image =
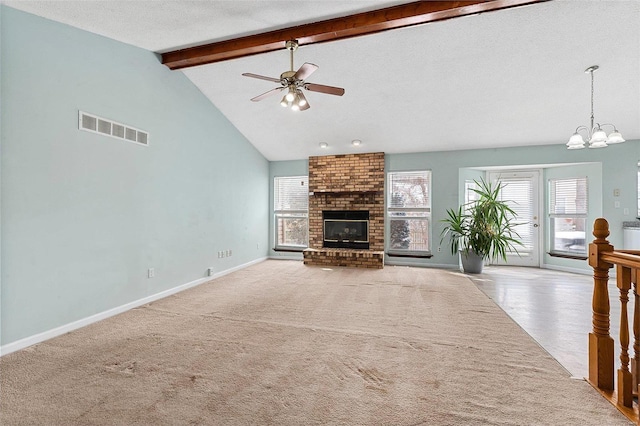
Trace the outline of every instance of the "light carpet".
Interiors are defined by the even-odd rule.
[[[0,424],[5,425],[193,425],[604,425],[631,424],[586,382],[570,378],[566,371],[467,278],[456,272],[431,269],[388,266],[381,270],[308,267],[299,262],[269,260],[178,294],[0,358]]]

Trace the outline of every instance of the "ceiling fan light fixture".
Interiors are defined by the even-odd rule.
[[[242,73],[243,76],[274,82],[280,86],[251,99],[251,101],[256,102],[274,94],[279,93],[286,90],[286,94],[280,103],[283,107],[291,107],[292,110],[308,110],[310,106],[303,93],[300,89],[303,88],[312,92],[322,93],[337,96],[342,96],[345,91],[343,88],[305,82],[307,78],[320,67],[312,63],[306,62],[296,71],[294,69],[294,61],[293,54],[298,46],[297,40],[290,40],[285,43],[285,47],[290,51],[290,70],[281,73],[279,78],[274,78],[251,73]]]
[[[295,99],[296,98],[296,94],[295,89],[294,90],[291,86],[289,89],[289,91],[285,96],[286,100],[289,102],[293,102]]]
[[[300,91],[296,96],[296,102],[299,107],[302,107],[306,105],[307,103],[306,99],[304,97],[300,96]]]
[[[362,141],[357,139],[353,140],[352,139],[352,144],[353,146],[357,146],[361,145]]]
[[[319,143],[320,148],[324,148],[323,149],[328,147],[328,143],[324,142],[320,142],[322,143]]]

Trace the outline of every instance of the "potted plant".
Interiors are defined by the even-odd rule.
[[[519,224],[515,222],[517,215],[509,206],[507,201],[499,199],[500,190],[504,185],[498,182],[494,185],[482,179],[475,182],[476,186],[473,190],[477,195],[478,199],[461,206],[457,210],[447,209],[447,218],[442,220],[446,225],[441,233],[441,243],[448,236],[452,255],[460,253],[464,271],[468,273],[481,273],[483,264],[485,260],[493,261],[497,259],[506,260],[507,252],[517,252],[517,246],[522,244],[514,227]]]

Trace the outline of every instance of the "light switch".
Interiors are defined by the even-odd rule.
[[[613,195],[616,197],[620,196],[620,189],[614,189],[613,191]]]

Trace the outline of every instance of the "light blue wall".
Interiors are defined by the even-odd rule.
[[[269,164],[180,71],[171,71],[160,63],[156,54],[67,26],[3,7],[1,65],[2,115],[1,210],[2,242],[2,345],[25,338],[204,277],[208,266],[220,272],[267,256],[269,209]],[[148,147],[78,130],[78,109],[146,130],[151,135]],[[216,257],[219,250],[232,250],[233,255],[223,259]],[[155,268],[155,278],[147,278],[147,268]]]
[[[545,178],[549,167],[551,175],[569,175],[579,170],[588,172],[592,213],[607,218],[610,224],[610,242],[617,247],[622,247],[622,221],[634,220],[637,209],[637,164],[640,157],[640,141],[632,141],[602,149],[567,150],[562,140],[555,145],[535,146],[528,147],[399,154],[386,154],[385,159],[385,171],[432,170],[432,245],[433,257],[429,259],[386,258],[385,263],[422,265],[429,266],[454,266],[458,264],[457,258],[451,255],[445,241],[438,253],[442,225],[439,221],[446,216],[446,209],[456,207],[464,197],[462,193],[465,178],[476,178],[483,173],[480,169],[491,167],[518,166],[528,167],[540,165]],[[554,258],[544,254],[542,263],[546,266],[574,270],[589,270],[586,261]],[[297,162],[271,163],[271,170],[277,170],[284,175],[290,168],[298,172],[307,168],[307,160],[301,160]],[[568,163],[589,163],[576,167],[568,167]],[[614,189],[620,189],[620,197],[614,197]],[[621,203],[619,209],[613,206],[617,200]],[[624,208],[629,209],[629,215],[624,215]]]
[[[422,167],[433,171],[433,211],[432,216],[434,257],[423,263],[430,264],[457,264],[456,260],[443,245],[441,254],[436,251],[442,225],[439,221],[444,217],[447,208],[455,207],[459,201],[460,175],[459,168],[474,168],[506,166],[558,165],[564,163],[601,163],[602,175],[591,178],[589,183],[602,188],[602,200],[601,213],[610,223],[611,234],[610,241],[616,246],[622,247],[622,221],[634,219],[637,206],[636,184],[637,163],[640,156],[640,146],[636,140],[602,149],[587,149],[576,151],[568,151],[561,140],[557,145],[441,152],[387,155],[386,171],[409,170]],[[579,269],[586,269],[586,262],[545,257],[546,266],[564,266],[568,263],[570,268]],[[613,197],[614,188],[620,189],[621,197]],[[629,215],[624,217],[623,208],[629,208]],[[613,208],[616,200],[620,201],[620,208]]]

